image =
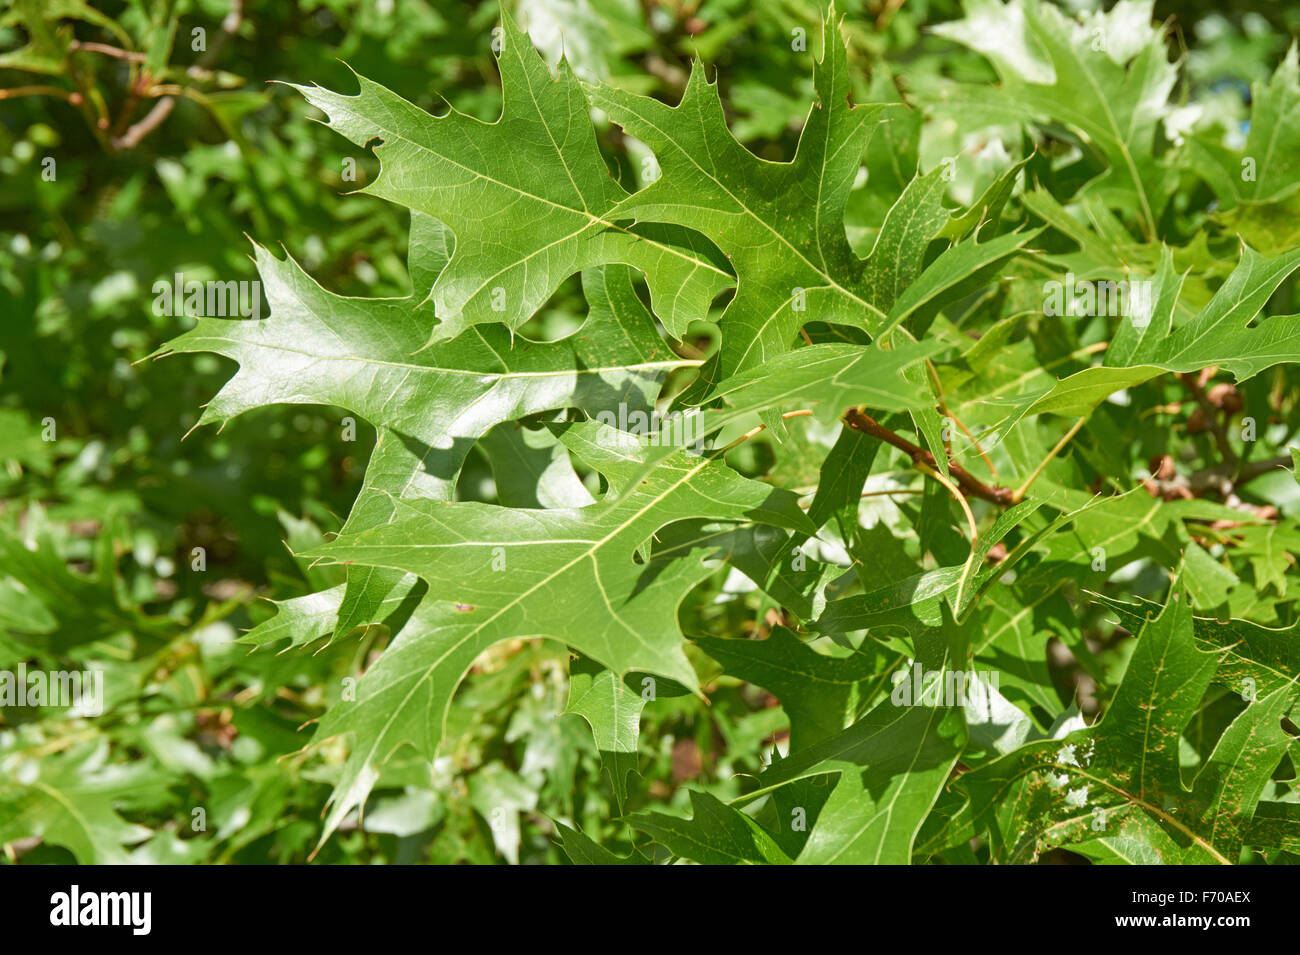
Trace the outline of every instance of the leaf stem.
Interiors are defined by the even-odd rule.
[[[934,479],[944,486],[958,502],[967,520],[970,531],[972,554],[978,541],[978,532],[976,520],[965,496],[955,484],[945,477],[937,470],[922,462],[916,462],[916,468]]]
[[[766,424],[761,424],[746,432],[723,447],[716,452],[717,456],[723,455],[742,443],[754,437],[766,429]],[[783,413],[780,418],[784,419],[812,415],[812,411],[807,408],[795,411]]]
[[[1029,476],[1012,494],[1012,503],[1019,503],[1029,488],[1035,481],[1046,467],[1075,435],[1087,420],[1087,415],[1077,421],[1063,436]]]
[[[936,368],[930,359],[926,359],[926,366],[932,383],[934,387],[940,413],[953,421],[970,440],[972,445],[985,463],[994,479],[998,477],[996,468],[991,460],[974,435],[960,419],[948,406]]]

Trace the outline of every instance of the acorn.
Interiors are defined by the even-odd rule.
[[[1235,385],[1228,383],[1219,383],[1209,389],[1206,396],[1209,402],[1216,407],[1222,409],[1230,415],[1240,411],[1244,405],[1243,398]]]
[[[1186,426],[1188,433],[1197,434],[1206,432],[1209,426],[1205,415],[1200,407],[1196,407],[1188,418]]]
[[[1148,464],[1148,468],[1154,478],[1161,481],[1167,481],[1175,475],[1175,462],[1170,454],[1157,454],[1151,458]]]

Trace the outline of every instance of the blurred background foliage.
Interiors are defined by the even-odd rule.
[[[374,176],[375,160],[313,120],[312,111],[283,81],[352,89],[348,66],[433,112],[455,108],[491,120],[501,105],[491,45],[498,5],[447,0],[12,0],[0,17],[0,668],[101,666],[110,675],[107,713],[90,721],[51,709],[0,709],[0,842],[3,862],[113,861],[125,854],[139,861],[304,862],[312,852],[340,751],[301,751],[313,719],[388,636],[377,627],[314,654],[248,655],[236,635],[272,615],[272,604],[338,583],[338,569],[312,569],[293,555],[338,528],[358,488],[374,434],[330,408],[280,406],[244,415],[222,431],[187,432],[234,368],[215,355],[136,363],[188,323],[152,308],[157,280],[256,280],[247,238],[283,245],[328,289],[355,296],[407,295],[405,213],[353,191]],[[686,695],[663,699],[643,716],[640,767],[645,780],[620,808],[583,720],[567,715],[568,650],[548,641],[517,642],[481,659],[459,693],[442,759],[389,764],[362,827],[353,822],[316,855],[317,862],[561,861],[552,820],[574,823],[608,845],[621,810],[685,804],[684,782],[726,798],[789,725],[772,695],[728,678],[710,687],[711,708]],[[810,69],[791,44],[799,29],[814,37],[822,10],[813,0],[525,0],[509,5],[551,62],[564,50],[577,70],[676,101],[695,53],[716,66],[735,134],[761,157],[788,159],[812,95]],[[1211,101],[1227,129],[1245,119],[1251,82],[1270,75],[1300,22],[1300,8],[1274,2],[1222,3],[1157,2],[1157,15],[1172,18],[1171,56],[1191,47],[1183,94]],[[924,30],[962,14],[954,0],[849,0],[840,4],[861,99],[899,99],[949,81],[989,84],[995,76],[984,59]],[[688,630],[741,633],[756,626],[757,598],[716,604],[725,620],[688,622]],[[575,324],[586,310],[573,282],[530,329],[541,336]],[[951,151],[954,124],[929,111],[920,154],[924,169]],[[55,816],[53,792],[73,800],[93,823],[80,832]],[[468,495],[490,468],[476,458],[461,483]],[[612,165],[624,154],[606,131]],[[980,184],[954,183],[969,198]]]

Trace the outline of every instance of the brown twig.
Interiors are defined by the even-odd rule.
[[[932,453],[914,444],[882,425],[859,408],[851,408],[844,414],[844,421],[848,426],[877,438],[908,455],[915,464],[923,464],[930,469],[937,469],[937,463]],[[949,474],[965,493],[999,505],[1008,505],[1012,502],[1012,489],[986,484],[958,465],[949,463]]]
[[[1163,475],[1155,474],[1144,482],[1149,493],[1168,499],[1188,499],[1204,497],[1209,494],[1216,494],[1228,501],[1232,498],[1236,489],[1271,471],[1290,468],[1291,460],[1289,456],[1281,455],[1267,459],[1245,462],[1237,469],[1225,463],[1197,471],[1187,476],[1175,474]]]
[[[147,58],[145,53],[130,51],[106,44],[95,42],[88,42],[73,40],[69,45],[69,50],[97,53],[120,59],[136,62],[144,62]]]
[[[1280,469],[1288,469],[1292,464],[1292,458],[1288,455],[1279,455],[1272,458],[1257,461],[1247,462],[1241,466],[1233,484],[1239,486],[1266,473]]]
[[[213,40],[205,52],[186,72],[193,78],[202,78],[210,75],[209,68],[219,55],[232,35],[239,29],[243,15],[243,0],[232,0],[231,9],[221,23],[220,32]],[[112,140],[113,149],[121,150],[134,148],[166,119],[175,106],[175,95],[170,95],[158,101],[140,121],[132,125],[120,136]]]
[[[174,107],[175,98],[169,96],[157,101],[147,114],[138,122],[130,126],[123,135],[113,140],[114,149],[122,150],[134,148],[166,119]]]

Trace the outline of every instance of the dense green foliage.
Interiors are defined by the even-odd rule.
[[[1300,10],[1269,3],[1223,15],[1207,4],[1051,5],[1044,0],[895,2],[526,0],[518,4],[342,0],[16,3],[0,16],[0,707],[0,841],[6,862],[1026,863],[1300,862],[1300,609],[1298,605],[1300,364],[1300,66],[1289,36]],[[5,698],[5,674],[100,673],[98,703]]]

